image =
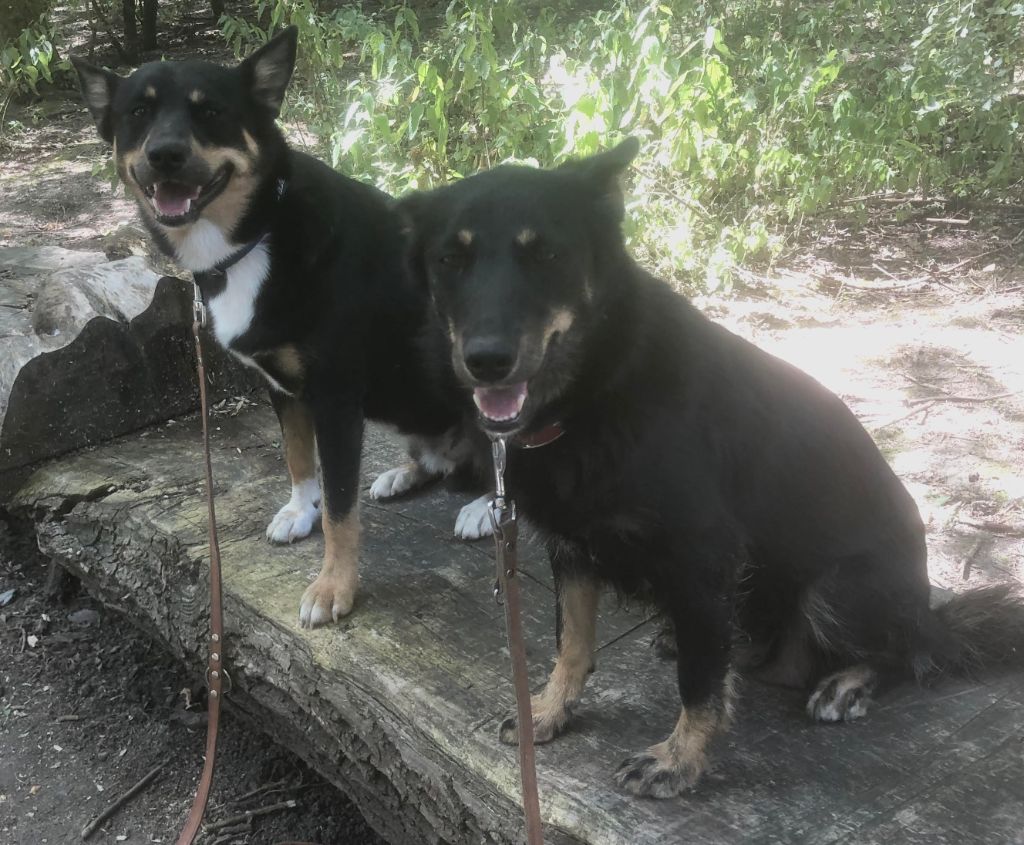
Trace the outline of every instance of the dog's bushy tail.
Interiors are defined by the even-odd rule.
[[[915,658],[913,667],[916,675],[921,680],[944,673],[950,673],[970,676],[988,668],[1024,668],[1024,596],[1011,585],[998,585],[971,590],[958,595],[931,613],[941,646]]]

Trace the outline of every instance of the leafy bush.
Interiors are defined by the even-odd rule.
[[[65,73],[71,70],[70,63],[56,57],[54,32],[44,13],[34,24],[24,28],[16,38],[0,43],[0,98],[5,102],[17,94],[29,92],[38,93],[37,86],[41,80],[53,84],[55,72]]]
[[[1021,55],[1024,3],[990,0],[985,5],[947,0],[918,4],[871,0],[784,4],[769,0],[710,2],[615,0],[610,9],[574,16],[570,6],[539,6],[511,0],[453,0],[440,21],[429,21],[404,4],[370,17],[354,7],[321,13],[311,0],[259,0],[256,25],[231,16],[222,17],[223,32],[239,55],[287,23],[300,27],[299,94],[291,98],[290,117],[306,123],[333,165],[395,193],[432,184],[511,159],[530,159],[546,166],[572,155],[584,155],[633,133],[645,141],[637,164],[629,234],[651,268],[707,290],[728,284],[736,266],[776,255],[802,220],[841,199],[882,190],[997,196],[1018,189],[1024,175],[1020,127],[1022,104],[1014,76],[1016,58]]]

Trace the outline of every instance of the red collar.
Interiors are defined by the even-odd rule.
[[[513,442],[517,447],[525,449],[532,449],[545,446],[559,439],[566,432],[559,421],[548,425],[532,433],[524,433],[516,435]]]

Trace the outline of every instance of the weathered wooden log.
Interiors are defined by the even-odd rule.
[[[395,843],[514,843],[522,840],[516,755],[496,741],[497,724],[513,708],[501,611],[491,597],[493,567],[490,543],[464,544],[452,539],[453,517],[467,496],[438,487],[429,494],[386,505],[364,501],[363,587],[353,614],[337,626],[311,632],[297,628],[298,598],[319,564],[323,540],[318,534],[292,547],[269,546],[263,528],[287,494],[273,415],[263,409],[216,421],[214,462],[225,571],[228,666],[235,685],[227,703],[317,768],[357,802],[373,826]],[[621,758],[667,735],[677,714],[674,668],[658,660],[649,645],[656,624],[609,601],[601,617],[597,666],[568,734],[537,752],[547,842],[605,845],[795,842],[1019,842],[1024,825],[1024,677],[1007,675],[978,684],[951,681],[931,691],[906,686],[884,695],[863,724],[815,726],[803,714],[803,695],[745,682],[734,730],[712,747],[713,766],[695,792],[672,801],[638,801],[615,790],[610,775]],[[41,548],[83,579],[95,594],[124,613],[198,670],[207,620],[205,522],[197,421],[193,419],[123,439],[39,469],[12,501],[19,513],[34,518]],[[532,677],[539,686],[553,652],[552,591],[546,565],[528,542],[523,549],[525,620]],[[402,456],[378,431],[370,431],[364,464],[366,481]],[[202,739],[180,763],[199,767]],[[245,729],[230,717],[225,730]]]
[[[191,334],[191,283],[155,274],[139,256],[108,262],[103,253],[73,251],[52,247],[0,248],[0,502],[24,474],[15,471],[40,460],[104,440],[195,409],[197,402]],[[207,365],[215,398],[260,388],[258,380],[211,342]]]

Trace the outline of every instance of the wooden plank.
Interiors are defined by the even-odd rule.
[[[317,535],[293,547],[272,547],[263,538],[264,527],[287,492],[273,415],[262,409],[216,423],[214,465],[223,548],[233,708],[295,750],[357,801],[375,828],[394,842],[512,843],[521,839],[515,752],[496,741],[497,724],[513,708],[501,612],[492,599],[493,566],[490,543],[466,544],[451,537],[455,514],[473,493],[454,492],[441,485],[422,496],[387,504],[363,501],[362,591],[353,614],[337,626],[310,632],[297,628],[298,597],[319,566],[323,538]],[[930,692],[904,687],[885,696],[865,723],[846,726],[813,726],[802,713],[802,695],[746,683],[735,729],[713,748],[713,767],[696,792],[670,802],[638,801],[615,790],[610,775],[623,756],[665,737],[678,709],[673,667],[660,661],[649,646],[655,624],[608,599],[600,618],[598,665],[569,734],[537,752],[548,841],[636,845],[679,843],[872,842],[924,841],[918,832],[944,829],[949,841],[1008,842],[1024,821],[1024,780],[1024,677],[1017,675],[975,684],[948,682]],[[162,427],[42,468],[15,498],[18,509],[35,517],[41,547],[81,576],[92,589],[197,667],[206,618],[205,533],[197,425],[193,420]],[[553,656],[553,595],[546,563],[528,540],[524,552],[526,625],[532,679],[539,687]],[[398,447],[378,430],[370,430],[364,462],[364,484],[403,457]]]

